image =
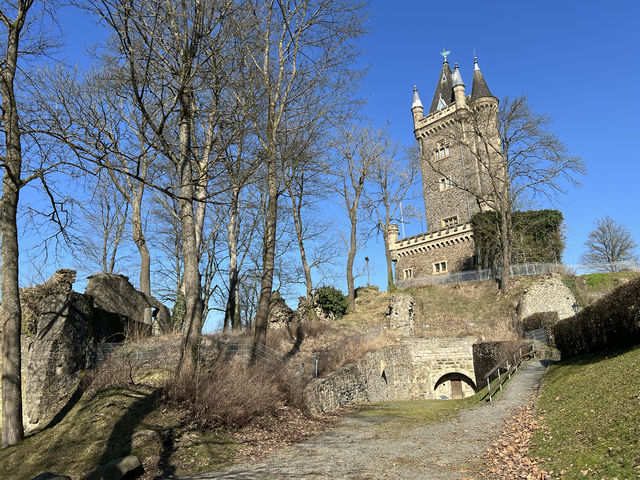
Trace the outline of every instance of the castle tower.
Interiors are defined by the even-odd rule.
[[[411,108],[414,125],[414,133],[420,148],[423,191],[427,231],[423,234],[395,241],[396,274],[397,280],[471,269],[476,263],[471,216],[487,208],[466,190],[478,191],[489,187],[478,162],[467,150],[471,131],[465,127],[469,114],[486,106],[497,107],[498,101],[491,93],[475,58],[471,94],[467,96],[461,72],[456,63],[452,72],[447,59],[448,52],[443,52],[444,59],[429,110],[426,116],[415,86]],[[498,135],[497,124],[490,126],[489,135]],[[460,137],[464,135],[467,146],[463,149]]]

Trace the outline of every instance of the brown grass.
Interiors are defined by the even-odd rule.
[[[170,406],[188,411],[193,423],[201,428],[208,428],[224,426],[233,427],[243,427],[255,418],[274,413],[282,403],[288,404],[297,402],[301,396],[296,384],[297,377],[269,366],[260,364],[249,366],[238,358],[230,361],[219,361],[206,371],[201,371],[192,376],[171,377],[164,385],[164,401]]]

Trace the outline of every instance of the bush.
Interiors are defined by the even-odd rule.
[[[522,331],[526,332],[542,328],[549,330],[550,327],[558,321],[558,313],[555,311],[549,311],[547,312],[537,312],[530,315],[526,317],[522,320]]]
[[[603,298],[584,309],[574,316],[559,321],[551,328],[556,345],[561,352],[563,359],[576,356],[616,349],[640,343],[640,277],[619,287]]]
[[[332,313],[338,319],[346,313],[348,305],[347,300],[341,291],[331,286],[322,286],[316,291],[315,302],[327,313]]]
[[[220,360],[207,370],[198,372],[195,376],[187,375],[180,377],[172,377],[164,386],[164,401],[170,405],[187,411],[195,424],[202,428],[225,426],[232,427],[243,427],[256,418],[275,412],[282,403],[297,404],[301,401],[301,389],[295,380],[296,376],[287,374],[287,370],[274,369],[266,365],[258,364],[250,366],[237,358],[230,361]]]

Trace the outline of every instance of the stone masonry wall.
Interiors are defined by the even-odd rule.
[[[558,317],[560,320],[574,315],[575,313],[572,306],[577,302],[571,290],[564,283],[559,275],[552,273],[533,283],[525,292],[518,306],[518,316],[521,320],[534,313],[554,311],[558,313]]]
[[[440,189],[440,179],[444,177],[450,177],[454,183],[462,184],[474,180],[471,159],[467,158],[465,174],[467,178],[463,179],[461,166],[460,149],[451,144],[450,149],[450,155],[442,159],[433,160],[433,154],[439,142],[447,142],[446,135],[435,135],[421,138],[422,161],[421,162],[427,231],[432,232],[442,228],[442,219],[457,215],[459,224],[467,223],[472,215],[480,211],[478,204],[472,196],[461,189],[452,186],[444,190]],[[438,171],[433,170],[426,157],[432,160],[433,165]]]
[[[446,381],[434,389],[437,382],[444,376],[450,374],[461,374],[475,382],[472,344],[475,337],[450,337],[427,339],[407,339],[401,344],[367,354],[357,361],[327,376],[313,380],[305,389],[305,400],[310,411],[314,413],[330,411],[345,405],[363,403],[398,400],[447,398],[451,398],[451,381]],[[474,394],[474,389],[462,381],[463,396]]]
[[[443,382],[435,391],[434,388],[440,378],[451,373],[460,373],[466,376],[475,383],[475,374],[473,362],[473,350],[472,346],[475,341],[475,337],[456,337],[417,339],[407,339],[403,341],[407,346],[412,359],[413,366],[410,392],[410,398],[417,399],[451,398],[451,387],[449,382]],[[462,385],[464,397],[474,393],[473,387],[463,381]]]
[[[404,346],[395,346],[368,353],[360,359],[329,375],[315,379],[305,388],[305,402],[312,413],[317,413],[331,411],[345,405],[406,399],[408,396],[412,365],[408,349]]]
[[[447,261],[447,273],[458,271],[467,270],[473,267],[473,257],[475,253],[475,246],[473,240],[468,240],[436,248],[407,255],[399,255],[396,264],[396,281],[405,279],[404,272],[405,269],[412,269],[412,278],[416,278],[434,275],[433,266],[435,262]]]

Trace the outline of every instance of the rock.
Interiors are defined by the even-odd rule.
[[[269,326],[276,328],[287,327],[294,318],[296,313],[289,307],[281,296],[278,291],[274,291],[271,296],[268,319]]]
[[[388,308],[388,312],[386,316],[389,321],[389,325],[391,329],[395,329],[398,334],[404,336],[409,336],[413,335],[414,325],[414,307],[415,303],[412,297],[407,294],[394,294],[391,300]]]
[[[61,475],[49,472],[44,472],[34,477],[33,478],[32,480],[72,480],[71,477],[65,475]]]
[[[525,292],[523,297],[518,305],[518,318],[521,320],[534,313],[554,311],[558,313],[558,318],[563,319],[574,315],[573,305],[577,302],[571,290],[564,283],[559,275],[553,273],[543,277],[539,280],[533,283]]]
[[[168,333],[170,324],[170,313],[167,307],[153,297],[148,296],[134,288],[127,277],[123,275],[99,273],[89,276],[85,294],[92,296],[94,307],[107,313],[106,317],[110,314],[125,317],[130,320],[142,324],[150,322],[153,316],[156,320],[153,329],[155,333]],[[148,309],[152,313],[145,318],[145,313]],[[142,330],[149,330],[149,325]],[[106,319],[107,323],[112,319]]]
[[[23,337],[22,348],[23,385],[25,402],[23,411],[26,430],[30,431],[37,426],[42,426],[55,415],[66,399],[76,388],[80,379],[79,373],[90,366],[95,350],[93,327],[92,308],[83,296],[71,289],[75,276],[75,270],[59,270],[44,284],[22,290],[21,295],[29,325],[29,333]]]
[[[137,456],[130,455],[108,463],[99,467],[93,472],[88,475],[85,480],[120,480],[124,478],[131,479],[137,478],[144,471],[141,463]]]

